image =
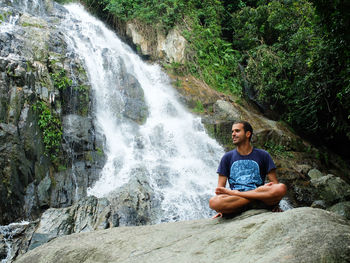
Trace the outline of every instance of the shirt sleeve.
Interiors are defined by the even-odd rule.
[[[230,162],[229,158],[230,156],[227,152],[222,158],[220,162],[219,166],[217,170],[217,173],[220,174],[225,175],[223,176],[229,177],[230,173]]]

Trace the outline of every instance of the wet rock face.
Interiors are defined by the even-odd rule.
[[[41,5],[34,6],[34,1],[25,6],[22,2],[4,1],[0,5],[0,13],[4,17],[0,25],[0,149],[0,192],[1,200],[6,200],[0,202],[0,226],[12,222],[19,218],[33,219],[38,217],[43,210],[51,206],[61,207],[71,205],[75,199],[75,188],[83,195],[96,179],[96,173],[103,167],[104,155],[102,150],[103,139],[98,139],[91,121],[91,111],[90,86],[81,61],[75,54],[70,54],[64,36],[59,29],[60,20],[66,11],[50,1],[41,1]],[[61,123],[59,129],[63,130],[63,136],[59,150],[59,157],[54,161],[47,152],[47,142],[43,130],[38,124],[42,113],[34,109],[34,105],[39,102],[44,104],[51,116],[57,116]],[[76,171],[85,179],[74,181],[71,174]],[[82,185],[76,185],[77,181]]]
[[[133,176],[128,183],[109,195],[108,198],[111,202],[113,223],[114,226],[124,226],[139,225],[152,224],[156,223],[160,215],[160,200],[155,198],[155,194],[153,190],[150,186],[147,170],[141,167],[137,168],[134,168],[132,172]]]
[[[125,106],[123,112],[124,117],[131,119],[137,123],[141,124],[145,122],[148,115],[148,108],[144,96],[144,92],[140,84],[136,78],[130,74],[127,73],[125,69],[124,63],[121,62],[120,83],[120,87],[122,88],[121,92],[125,100]]]
[[[7,255],[7,249],[6,244],[4,238],[4,237],[1,233],[0,238],[0,258],[1,260],[6,259]]]

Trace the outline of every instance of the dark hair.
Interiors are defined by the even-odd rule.
[[[250,142],[253,134],[253,129],[250,123],[246,121],[237,121],[233,123],[235,124],[239,124],[239,123],[243,125],[243,128],[245,133],[249,131],[251,132],[251,134],[249,138],[249,140]]]

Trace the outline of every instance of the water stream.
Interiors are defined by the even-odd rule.
[[[70,4],[66,6],[69,13],[63,25],[69,46],[78,53],[84,61],[94,93],[95,109],[95,125],[105,137],[105,146],[103,150],[107,156],[107,160],[99,179],[92,188],[88,189],[88,194],[100,197],[107,196],[110,192],[127,183],[132,176],[135,169],[140,169],[146,174],[155,193],[161,200],[162,213],[159,217],[159,221],[167,221],[193,219],[210,216],[211,211],[208,207],[208,199],[213,193],[217,178],[216,169],[219,160],[223,153],[223,149],[212,139],[207,135],[201,123],[200,118],[189,113],[179,102],[167,76],[157,64],[152,65],[144,62],[110,30],[101,22],[89,14],[79,4]],[[143,125],[139,125],[125,115],[127,100],[124,84],[125,74],[134,76],[143,90],[148,110],[148,117]]]
[[[0,226],[0,235],[2,239],[5,244],[6,250],[7,255],[6,258],[1,260],[1,263],[6,263],[11,261],[15,255],[13,255],[12,250],[12,244],[14,237],[22,232],[23,232],[23,227],[27,226],[30,222],[22,221],[24,222],[16,223],[12,223],[8,225],[2,226]]]

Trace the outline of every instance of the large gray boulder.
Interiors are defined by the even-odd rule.
[[[173,262],[250,262],[258,263],[269,262],[328,262],[350,262],[350,222],[337,215],[323,210],[310,208],[297,208],[282,213],[262,212],[266,210],[250,210],[233,219],[210,219],[172,223],[168,223],[150,226],[132,227],[122,227],[86,233],[76,234],[59,238],[26,253],[15,262],[37,263],[44,262]]]
[[[336,204],[329,208],[327,209],[332,212],[340,215],[350,220],[350,201],[344,201],[346,202],[341,202]]]
[[[60,236],[67,235],[74,233],[87,232],[99,229],[105,229],[112,226],[110,220],[111,209],[107,200],[103,198],[99,199],[91,196],[83,199],[76,203],[72,206],[67,208],[58,208],[60,209],[51,208],[45,211],[42,216],[39,224],[32,236],[30,244],[28,249],[30,250]]]

